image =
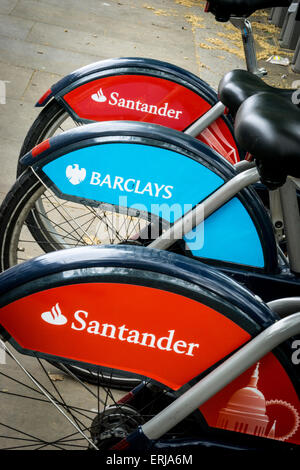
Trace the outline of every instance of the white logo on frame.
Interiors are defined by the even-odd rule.
[[[58,303],[49,311],[43,312],[41,315],[42,319],[46,322],[53,325],[63,325],[67,323],[67,318],[62,314]]]
[[[110,93],[109,97],[106,97],[103,92],[102,87],[99,90],[91,95],[91,99],[96,102],[101,103],[106,102],[111,106],[116,106],[120,108],[124,108],[129,109],[134,111],[138,111],[142,113],[151,114],[167,118],[179,120],[184,111],[171,108],[168,102],[161,103],[160,102],[161,106],[153,104],[149,104],[145,102],[141,99],[129,99],[122,97],[120,97],[120,93],[116,91]]]
[[[73,185],[77,185],[81,183],[86,177],[86,170],[83,168],[80,169],[78,164],[73,164],[75,165],[68,165],[66,169],[66,175],[68,179]]]
[[[103,102],[107,101],[107,99],[102,90],[102,88],[100,88],[96,93],[92,94],[91,98],[95,101],[98,102]]]

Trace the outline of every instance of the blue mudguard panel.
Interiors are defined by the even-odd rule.
[[[62,156],[44,166],[43,171],[57,187],[61,193],[89,200],[109,203],[140,210],[159,216],[172,223],[223,184],[223,180],[209,169],[192,159],[169,150],[140,144],[120,143],[110,143],[78,149]]]
[[[264,256],[257,230],[246,209],[238,198],[234,198],[212,215],[202,224],[197,227],[185,237],[187,244],[193,255],[198,257],[245,265],[249,266],[260,267],[264,267]]]
[[[207,167],[194,159],[174,151],[154,146],[126,142],[122,143],[110,143],[83,148],[72,151],[44,165],[43,171],[55,186],[57,192],[65,195],[70,198],[113,204],[140,210],[156,215],[171,223],[175,221],[212,193],[224,183],[224,179]],[[240,201],[235,198],[219,210],[185,238],[189,248],[195,256],[260,268],[264,268],[264,254],[259,235],[251,217]]]
[[[81,126],[48,139],[23,157],[22,162],[23,166],[31,166],[60,197],[99,205],[99,202],[129,207],[147,211],[172,223],[212,193],[236,174],[234,168],[225,159],[201,142],[175,130],[153,124],[130,122],[106,122]],[[249,187],[239,192],[238,196],[212,215],[203,224],[186,236],[187,247],[191,250],[192,255],[212,260],[263,269],[267,272],[276,272],[278,268],[277,252],[272,225],[262,204],[254,190]]]

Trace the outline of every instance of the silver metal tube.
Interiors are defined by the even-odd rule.
[[[269,191],[270,208],[270,212],[272,221],[276,236],[277,242],[278,242],[282,241],[284,234],[284,226],[282,208],[279,188],[275,190]]]
[[[233,25],[237,28],[241,30],[244,49],[246,63],[248,71],[258,76],[263,76],[267,74],[266,70],[262,68],[258,68],[255,43],[251,22],[249,20],[242,17],[232,17],[230,20]]]
[[[142,426],[142,430],[149,439],[158,439],[180,422],[223,388],[244,372],[277,346],[289,338],[300,333],[300,311],[279,321],[269,327],[248,343],[200,381],[157,415]]]
[[[256,51],[253,33],[252,28],[252,26],[249,20],[244,20],[244,22],[242,30],[242,35],[246,62],[248,71],[255,74],[259,74],[259,72],[257,62]]]
[[[175,241],[183,238],[183,236],[190,232],[195,226],[199,224],[233,197],[242,189],[260,180],[257,168],[252,168],[250,169],[238,174],[222,186],[204,201],[177,221],[157,239],[152,242],[149,246],[151,248],[164,250],[169,248]]]
[[[300,178],[292,178],[291,176],[291,178],[294,182],[297,187],[297,189],[300,189]]]
[[[287,178],[286,184],[279,189],[283,214],[284,228],[286,235],[288,252],[288,256],[290,268],[291,271],[300,274],[300,218],[296,187],[294,182],[289,178]]]
[[[300,297],[291,297],[287,298],[278,299],[268,302],[267,304],[269,308],[277,313],[282,317],[295,313],[300,311]]]
[[[184,131],[184,133],[194,137],[196,137],[202,132],[216,120],[224,113],[225,107],[221,102],[218,102],[208,111],[202,116],[194,123]]]
[[[251,168],[256,167],[256,163],[253,161],[242,160],[234,164],[234,167],[237,172],[240,173],[246,170]]]

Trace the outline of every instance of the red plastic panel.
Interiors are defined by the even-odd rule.
[[[45,151],[46,150],[50,148],[50,141],[51,140],[47,139],[46,140],[35,146],[31,151],[32,156],[35,157],[38,155],[39,155]]]
[[[152,377],[174,389],[178,388],[191,379],[249,340],[249,334],[225,316],[198,302],[177,294],[147,287],[122,284],[98,284],[94,283],[59,287],[37,293],[16,301],[0,310],[0,322],[22,348],[57,356],[124,370]]]
[[[201,411],[210,426],[292,443],[300,444],[300,406],[299,399],[291,382],[286,372],[274,355],[270,353],[258,363],[235,380],[201,407]]]
[[[182,131],[188,127],[201,116],[211,108],[210,104],[190,89],[169,80],[143,75],[121,75],[97,79],[76,88],[64,96],[65,101],[80,118],[95,121],[129,120],[149,122]],[[198,138],[213,148],[232,163],[239,161],[238,151],[231,133],[223,119],[219,119]]]

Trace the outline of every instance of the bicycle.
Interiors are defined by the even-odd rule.
[[[16,187],[5,202],[2,216],[4,232],[2,232],[1,269],[6,269],[20,261],[24,252],[25,257],[37,255],[41,252],[47,252],[80,244],[119,243],[125,240],[128,244],[140,233],[141,229],[147,227],[149,215],[147,211],[141,212],[135,210],[128,211],[113,204],[98,205],[96,209],[91,204],[75,202],[69,206],[65,203],[61,205],[58,198],[46,189],[40,180],[33,183],[34,176],[28,173],[20,180],[21,188],[16,192]],[[275,90],[266,85],[254,75],[259,73],[256,65],[251,32],[251,26],[247,20],[234,18],[233,22],[242,28],[248,68],[252,70],[253,75],[244,75],[243,71],[236,71],[231,74],[228,83],[235,81],[237,87],[242,78],[244,86],[247,78],[248,89],[240,87],[238,91],[243,92],[241,102],[249,95],[259,90]],[[225,106],[220,102],[206,115],[204,120],[198,120],[187,133],[197,136],[200,131],[200,125],[204,129],[209,123],[208,119],[212,121],[224,111]],[[275,272],[277,263],[273,261],[276,248],[271,243],[271,248],[263,248],[258,262],[262,265],[266,262],[267,272]],[[22,201],[7,227],[7,214],[11,209],[10,198]],[[91,79],[90,69],[86,69],[78,82],[76,79],[72,86],[81,85],[85,73],[90,87]],[[172,73],[176,75],[183,83],[187,81],[189,75],[174,69]],[[156,72],[161,76],[161,63],[149,61],[147,63],[156,68]],[[274,216],[274,224],[281,224],[281,215],[277,210]],[[47,144],[47,138],[45,143],[33,150],[33,154],[37,155]],[[256,197],[250,205],[257,213],[259,205]],[[32,238],[35,245],[32,251],[28,251],[26,247]],[[256,228],[247,227],[251,237],[255,238]],[[236,102],[230,104],[231,111],[236,112],[238,106]],[[35,185],[34,195],[35,205],[28,197],[33,190]],[[121,380],[117,383],[120,388],[128,385],[126,381]],[[144,72],[145,62],[133,61],[136,67],[139,62]],[[257,290],[257,277],[251,281],[255,290]],[[292,91],[280,91],[280,94],[291,96]],[[231,174],[222,166],[221,175]],[[189,252],[181,247],[176,247],[177,251],[187,253]],[[264,225],[261,212],[257,222]],[[56,100],[51,100],[48,106],[56,106]],[[240,262],[238,254],[234,259],[228,262]],[[267,233],[271,233],[271,228],[266,221]],[[277,230],[282,238],[282,225]],[[297,287],[297,280],[294,280],[293,292]],[[210,239],[213,245],[214,239],[209,232]],[[257,239],[255,244],[259,245],[261,241]],[[20,241],[25,232],[24,242]],[[101,64],[105,69],[108,64]],[[23,203],[24,199],[27,201],[25,207]],[[270,251],[268,255],[264,255],[266,251]],[[101,93],[98,99],[103,99]],[[40,137],[46,135],[38,133]],[[173,222],[167,218],[166,222]],[[246,33],[243,27],[247,27]],[[48,100],[51,97],[48,92]],[[249,264],[246,259],[244,263]],[[90,373],[88,379],[92,378]],[[194,81],[193,90],[196,82]],[[223,262],[222,257],[219,261]],[[70,76],[67,81],[70,82]]]
[[[244,156],[234,139],[231,117],[224,114],[225,106],[218,100],[217,93],[205,82],[193,74],[177,66],[160,61],[142,58],[121,58],[97,62],[74,71],[50,87],[35,105],[44,108],[33,124],[26,137],[19,156],[24,155],[40,142],[55,134],[67,117],[71,117],[74,125],[97,121],[129,120],[155,123],[179,130],[195,137],[206,143],[232,163],[236,163]],[[247,17],[257,10],[277,6],[286,6],[290,4],[290,0],[261,0],[249,3],[244,2],[216,0],[207,3],[206,11],[212,13],[218,21],[230,21],[241,33],[247,70],[257,77],[265,75],[267,71],[258,68],[256,56],[255,44],[251,24]],[[268,91],[269,87],[261,81],[252,82],[260,87]],[[289,98],[294,90],[289,93],[285,90]],[[21,166],[18,167],[18,176],[21,171]],[[254,89],[247,92],[253,93]]]
[[[37,105],[44,108],[33,124],[26,137],[20,153],[20,158],[41,142],[61,131],[62,124],[71,117],[73,124],[81,125],[92,121],[129,120],[150,122],[174,128],[203,141],[233,164],[237,164],[246,157],[235,141],[232,126],[233,119],[230,114],[226,115],[227,104],[219,101],[216,92],[206,83],[194,75],[176,66],[155,60],[135,58],[122,58],[95,63],[75,71],[55,84],[39,99]],[[226,19],[222,11],[223,1],[210,2],[209,10],[220,20],[229,20],[241,31],[247,68],[253,75],[252,81],[248,78],[249,89],[242,88],[244,92],[237,102],[230,104],[230,112],[234,116],[238,106],[244,99],[259,90],[274,90],[259,79],[265,72],[257,66],[255,47],[251,24],[246,17],[259,8],[288,4],[288,0],[264,2],[260,1],[241,5],[237,2],[226,2]],[[62,240],[59,230],[55,236],[56,227],[51,224],[51,213],[47,217],[47,193],[36,201],[36,208],[29,216],[29,224],[32,228],[33,236],[42,239],[45,247],[52,249],[63,248],[67,245]],[[290,99],[294,90],[276,90]],[[264,202],[266,198],[264,188],[256,187]],[[109,213],[106,230],[111,231],[112,215]],[[244,78],[236,73],[236,84]],[[18,177],[24,169],[19,161]],[[87,218],[89,224],[91,214],[87,212],[82,218]],[[278,215],[276,222],[281,223]],[[73,241],[69,238],[69,247]],[[74,229],[71,221],[70,230]]]
[[[297,296],[299,291],[298,219],[296,186],[290,183],[280,190],[286,231],[289,245],[288,260],[279,250],[269,216],[255,192],[249,186],[260,180],[259,176],[252,163],[248,162],[249,168],[237,173],[231,165],[224,160],[220,160],[213,151],[196,140],[168,128],[126,122],[118,123],[89,124],[52,138],[40,147],[24,157],[24,164],[28,166],[5,199],[0,209],[0,250],[1,268],[5,269],[20,262],[20,253],[31,257],[47,250],[43,242],[33,239],[27,227],[28,215],[46,186],[54,201],[64,200],[68,204],[66,215],[72,210],[77,236],[82,225],[77,222],[82,207],[90,207],[99,219],[95,232],[101,234],[102,210],[111,211],[126,237],[114,240],[121,243],[149,245],[159,249],[170,249],[214,265],[246,286],[266,301],[275,300],[279,295],[284,297]],[[149,164],[134,178],[138,158]],[[164,180],[156,180],[149,184],[149,176],[161,174],[165,167]],[[118,166],[118,175],[105,170],[110,169],[112,160]],[[116,386],[127,386],[126,378],[119,381],[116,377]],[[273,94],[275,106],[285,100]],[[81,237],[88,237],[88,232],[81,231]],[[102,177],[97,166],[101,160]],[[166,204],[175,187],[174,197]],[[101,183],[107,192],[99,191]],[[130,217],[131,225],[123,226]],[[112,190],[113,181],[119,184]],[[35,244],[33,252],[30,248],[30,244]],[[60,235],[65,244],[64,232]],[[127,200],[123,199],[126,188]],[[197,181],[203,182],[200,189]]]
[[[82,247],[49,253],[11,268],[0,274],[0,315],[2,346],[38,389],[41,405],[46,399],[67,421],[68,428],[59,427],[59,432],[49,436],[50,430],[40,439],[27,431],[19,431],[27,446],[66,448],[81,446],[81,439],[90,449],[153,453],[187,452],[192,449],[209,447],[215,450],[278,450],[296,452],[300,444],[299,366],[300,297],[276,299],[266,303],[218,269],[195,260],[156,248],[162,242],[174,243],[176,237],[170,235],[179,228],[175,223],[169,233],[165,232],[147,247],[133,246]],[[268,93],[259,93],[245,101],[238,112],[235,124],[237,140],[256,156],[257,165],[233,177],[203,201],[206,216],[259,177],[259,171],[268,186],[282,188],[283,200],[291,202],[290,175],[298,177],[299,111],[285,100]],[[142,381],[131,393],[121,397],[107,386],[106,397],[88,387],[87,393],[96,400],[96,408],[87,401],[86,409],[76,403],[68,407],[59,388],[55,387],[58,395],[46,390],[40,379],[36,380],[13,351],[11,345],[19,354],[46,360],[91,367],[100,376],[105,368],[135,375]],[[57,156],[60,144],[71,136],[55,137],[50,153],[45,152],[36,165],[49,164],[51,151]],[[178,140],[204,148],[201,144],[179,133],[159,128],[170,139],[176,135]],[[74,133],[89,136],[106,125],[93,124]],[[291,246],[297,231],[295,226],[298,215],[288,230]],[[291,268],[296,268],[297,253],[291,252]],[[9,425],[8,444],[17,425]],[[278,120],[278,109],[285,113],[286,121]],[[288,126],[290,133],[286,138],[290,145],[282,141]],[[197,218],[194,210],[192,216],[194,223]],[[269,138],[265,139],[266,128]]]
[[[232,163],[238,162],[240,158],[236,145],[232,146],[231,130],[224,131],[223,138],[219,132],[218,127],[226,129],[220,124],[220,118],[228,129],[231,125],[226,116],[222,115],[226,106],[233,116],[242,102],[249,96],[259,91],[272,91],[291,99],[294,90],[276,90],[257,78],[263,73],[257,66],[253,36],[250,22],[246,19],[233,16],[237,14],[247,16],[260,7],[265,7],[266,3],[260,1],[249,5],[244,3],[242,7],[236,2],[226,3],[227,17],[223,19],[232,21],[242,32],[247,68],[254,76],[246,75],[241,71],[235,71],[229,74],[228,85],[236,88],[235,97],[229,88],[230,100],[223,91],[223,102],[219,101],[215,92],[198,78],[178,68],[156,61],[140,59],[126,59],[97,63],[74,72],[52,87],[39,102],[41,106],[47,104],[27,135],[21,152],[21,156],[28,152],[37,144],[55,133],[68,113],[73,113],[71,104],[66,97],[70,92],[74,94],[73,104],[80,107],[80,97],[81,91],[86,98],[95,94],[95,82],[99,87],[99,81],[119,78],[123,84],[137,90],[141,89],[137,83],[132,84],[132,80],[142,80],[142,89],[147,88],[144,81],[154,77],[160,82],[160,88],[164,90],[162,82],[166,83],[169,109],[171,108],[170,93],[178,99],[178,90],[185,90],[181,101],[183,110],[192,104],[193,111],[188,113],[190,121],[183,126],[175,128],[195,137],[199,136],[204,129],[205,135],[210,134],[209,126],[213,125],[219,137],[213,131],[212,140],[203,140]],[[59,212],[60,208],[55,209],[49,193],[41,194],[36,202],[36,206],[28,216],[28,225],[33,236],[48,251],[74,245],[97,242],[111,242],[124,238],[124,234],[119,234],[114,226],[114,218],[112,213],[102,212],[103,228],[110,235],[99,240],[96,233],[90,234],[90,222],[93,215],[91,211],[82,212],[79,230],[81,234],[87,231],[87,235],[75,237],[77,224],[73,221],[67,222],[69,215],[64,211],[63,226],[53,225],[51,221],[54,211]],[[99,120],[108,119],[139,119],[136,113],[132,115],[123,113],[124,109],[112,106],[113,114],[98,116]],[[210,2],[210,9],[218,20],[222,20],[218,8],[222,8],[222,1]],[[282,238],[282,216],[277,210],[273,222]],[[96,101],[89,100],[97,106],[108,100],[103,94],[103,85]],[[203,114],[203,98],[212,107],[205,115],[197,119],[195,113]],[[260,187],[256,188],[264,203],[268,205],[268,197],[264,188]],[[157,100],[153,106],[159,109],[166,106],[163,96],[159,96],[160,106]],[[88,121],[78,110],[75,121],[83,123]],[[278,196],[274,192],[272,205],[278,207]],[[148,112],[147,120],[152,119],[155,114]],[[148,88],[152,94],[156,89],[154,85]],[[220,140],[226,144],[224,148],[220,147]],[[116,109],[123,111],[121,116],[116,113]],[[93,110],[94,114],[101,109],[98,107]],[[19,165],[18,176],[23,166]],[[174,84],[178,87],[177,91],[173,90]],[[138,99],[132,99],[133,103],[137,103]],[[230,151],[226,153],[227,143]],[[201,98],[199,102],[195,93]],[[46,214],[48,206],[50,213]],[[114,104],[116,99],[113,92]],[[57,118],[57,105],[59,109]],[[55,112],[50,111],[54,107]],[[234,158],[229,157],[234,154]]]

